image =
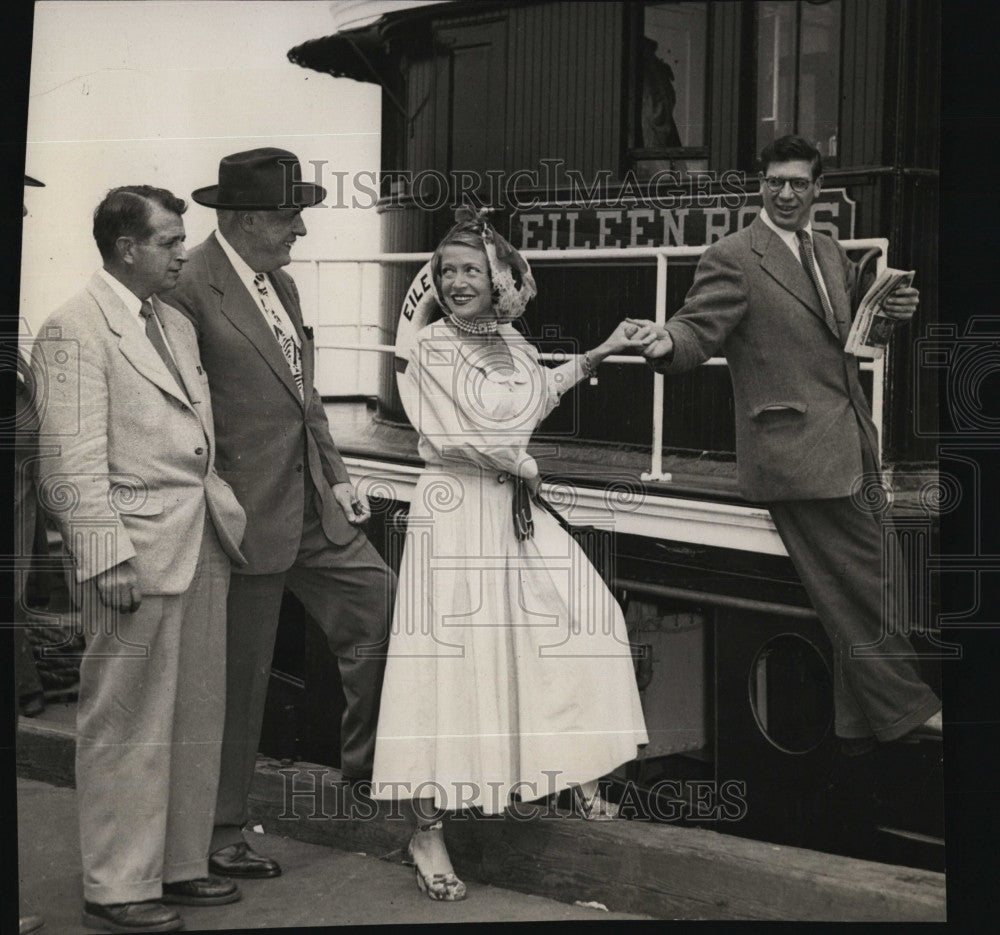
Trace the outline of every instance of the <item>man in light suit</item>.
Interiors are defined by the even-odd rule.
[[[712,245],[703,255],[684,305],[663,327],[644,320],[634,339],[645,342],[644,354],[656,370],[666,374],[688,372],[721,350],[728,361],[734,392],[738,480],[741,496],[766,505],[833,646],[837,665],[835,676],[835,730],[847,752],[862,752],[876,741],[892,741],[910,734],[941,737],[940,702],[918,675],[910,645],[899,629],[882,625],[883,551],[879,520],[851,497],[861,475],[878,476],[879,466],[877,433],[858,378],[858,360],[843,349],[851,324],[850,296],[856,270],[836,240],[812,233],[809,210],[822,185],[821,155],[808,141],[792,136],[773,141],[761,154],[761,189],[765,209],[748,227]],[[886,301],[887,313],[904,321],[912,316],[919,300],[916,288],[900,289]],[[873,654],[851,655],[852,648],[881,643]]]
[[[287,585],[321,628],[337,660],[347,703],[341,730],[341,768],[347,780],[370,780],[387,632],[396,580],[358,526],[371,515],[366,500],[357,496],[331,435],[321,399],[315,389],[312,329],[304,325],[295,281],[280,268],[290,263],[290,247],[306,232],[301,211],[326,197],[323,187],[302,182],[298,157],[282,149],[263,148],[224,157],[219,164],[219,183],[193,192],[194,201],[217,210],[218,230],[191,251],[190,261],[168,299],[194,322],[212,393],[220,474],[232,484],[249,517],[243,548],[249,563],[233,576],[228,603],[228,666],[225,738],[211,864],[214,873],[238,877],[273,877],[281,873],[277,862],[254,852],[242,836],[261,727],[282,594]]]
[[[183,202],[164,189],[129,186],[111,190],[94,213],[94,235],[104,263],[85,288],[47,319],[33,353],[33,368],[39,387],[40,432],[39,501],[56,519],[73,564],[87,646],[80,673],[76,770],[84,876],[84,924],[116,932],[173,931],[184,924],[170,904],[217,905],[239,899],[236,884],[208,876],[208,857],[223,730],[225,687],[225,604],[231,561],[240,562],[245,515],[232,490],[214,471],[215,443],[207,378],[200,364],[195,331],[185,317],[153,294],[174,284],[185,260]]]

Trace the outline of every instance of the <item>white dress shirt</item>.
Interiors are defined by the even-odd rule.
[[[765,208],[760,211],[760,218],[771,230],[775,232],[788,247],[796,258],[801,264],[801,258],[799,248],[799,242],[795,231],[789,231],[778,227],[769,216]],[[832,308],[829,295],[818,260],[815,261],[817,276],[827,302]],[[813,257],[816,258],[815,240],[811,228],[811,223],[807,222],[804,229],[813,243]]]
[[[142,301],[134,293],[102,267],[98,270],[99,274],[121,300],[128,310],[135,318],[141,330],[145,333],[146,325],[141,316]],[[154,314],[153,318],[175,365],[177,362],[158,316]]]
[[[264,307],[258,290],[254,282],[256,274],[217,229],[214,234],[220,246],[242,282],[267,323],[269,332],[273,329],[271,314]],[[291,339],[301,354],[301,342],[288,314],[275,290],[268,279],[268,293],[272,308],[280,321],[282,329]]]

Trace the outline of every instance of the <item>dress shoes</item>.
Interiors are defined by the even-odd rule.
[[[922,723],[899,739],[907,743],[918,743],[925,740],[941,743],[943,739],[943,722],[941,712],[939,711]]]
[[[270,878],[279,876],[281,872],[280,865],[275,861],[257,853],[244,841],[220,849],[209,856],[209,868],[212,873],[220,876],[240,878]]]
[[[156,899],[147,901],[102,905],[85,901],[82,921],[85,926],[128,935],[149,932],[168,932],[183,929],[183,922],[177,912]]]
[[[874,737],[869,736],[858,738],[839,738],[840,744],[840,752],[847,757],[852,757],[865,756],[874,752],[878,747],[878,743]]]
[[[240,891],[235,883],[212,876],[203,878],[167,883],[163,884],[162,902],[166,904],[177,904],[197,906],[220,905],[232,903],[241,899]]]
[[[925,725],[921,725],[899,738],[899,742],[911,744],[915,744],[925,741],[929,741],[939,743],[943,742],[943,736],[942,731]]]

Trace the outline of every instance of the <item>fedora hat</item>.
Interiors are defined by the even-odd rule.
[[[266,147],[224,156],[219,163],[218,184],[197,189],[192,194],[193,200],[202,205],[213,208],[243,210],[272,210],[291,207],[305,208],[321,202],[327,196],[323,186],[301,181],[301,166],[295,154],[283,149]]]

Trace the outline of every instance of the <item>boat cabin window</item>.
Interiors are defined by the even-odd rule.
[[[632,158],[637,177],[647,179],[663,169],[683,173],[708,169],[708,153],[706,87],[709,16],[707,2],[660,2],[644,4],[636,60]]]
[[[837,166],[837,146],[839,114],[842,0],[809,0],[805,2],[789,2],[785,0],[766,0],[756,5],[757,55],[757,116],[756,153],[777,137],[794,133],[812,141],[820,151],[826,165]]]

